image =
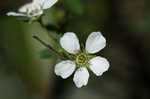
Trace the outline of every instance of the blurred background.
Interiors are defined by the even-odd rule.
[[[92,99],[150,99],[150,12],[149,0],[58,0],[59,2],[51,8],[45,11],[45,15],[41,18],[43,23],[49,31],[44,28],[37,22],[30,24],[26,22],[19,21],[16,17],[9,17],[5,14],[9,11],[17,11],[18,8],[31,0],[1,0],[0,3],[0,99]],[[56,63],[56,56],[51,55],[43,45],[36,41],[32,37],[32,33],[38,36],[44,41],[53,45],[49,35],[54,35],[55,33],[62,34],[67,31],[75,32],[79,37],[81,42],[85,42],[86,39],[89,34],[94,31],[101,31],[107,40],[107,47],[98,54],[108,59],[110,63],[110,70],[100,77],[96,77],[93,73],[90,73],[89,81],[87,86],[80,89],[76,88],[72,80],[73,76],[68,79],[64,80],[54,74],[53,68]]]

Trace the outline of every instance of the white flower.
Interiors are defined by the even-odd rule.
[[[75,58],[72,60],[66,60],[59,63],[55,65],[55,71],[56,75],[60,76],[64,79],[68,78],[71,74],[72,75],[76,68],[77,68],[77,71],[75,72],[73,80],[75,84],[78,88],[81,88],[82,86],[86,86],[88,82],[89,74],[88,70],[86,69],[90,69],[95,75],[100,76],[106,71],[108,70],[109,66],[109,62],[105,58],[98,56],[94,56],[90,55],[98,52],[106,46],[106,41],[105,39],[100,32],[92,32],[87,39],[85,47],[85,51],[82,52],[80,49],[79,41],[77,37],[74,33],[70,32],[68,32],[64,34],[62,38],[61,36],[60,43],[63,49],[65,49],[68,53],[72,54]]]
[[[28,18],[39,16],[43,14],[43,10],[46,9],[47,9],[53,6],[57,1],[58,0],[33,0],[33,1],[24,5],[20,8],[19,8],[18,12],[8,12],[7,15],[10,16],[21,16],[30,17]]]

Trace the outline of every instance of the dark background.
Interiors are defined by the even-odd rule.
[[[31,0],[1,0],[0,3],[0,99],[69,99],[150,99],[150,30],[150,0],[59,0],[59,2],[51,8],[45,12],[46,14],[43,18],[43,22],[46,24],[52,24],[58,26],[59,30],[55,31],[52,27],[46,26],[51,31],[47,33],[47,30],[42,28],[40,24],[37,22],[30,24],[23,22],[17,20],[16,17],[9,17],[5,15],[8,11],[15,11],[22,5],[30,1]],[[62,34],[67,31],[71,31],[76,33],[80,39],[80,41],[84,42],[89,34],[94,31],[101,31],[107,40],[107,44],[106,48],[102,50],[99,54],[105,57],[109,60],[110,64],[110,68],[108,72],[104,73],[104,75],[100,77],[96,77],[92,72],[90,75],[89,81],[87,86],[80,89],[76,88],[72,80],[73,76],[66,80],[64,80],[54,74],[53,69],[54,65],[56,64],[55,57],[46,57],[41,56],[41,51],[45,50],[45,47],[40,44],[31,37],[33,33],[39,36],[43,40],[48,43],[52,43],[48,36],[50,32],[51,34],[58,33]]]

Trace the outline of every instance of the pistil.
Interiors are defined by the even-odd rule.
[[[88,63],[88,58],[86,54],[84,53],[80,53],[76,58],[76,63],[77,65],[82,66]]]

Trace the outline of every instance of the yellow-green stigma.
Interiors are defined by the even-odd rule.
[[[88,58],[86,54],[82,53],[80,53],[76,58],[76,63],[78,66],[82,66],[88,63]]]

